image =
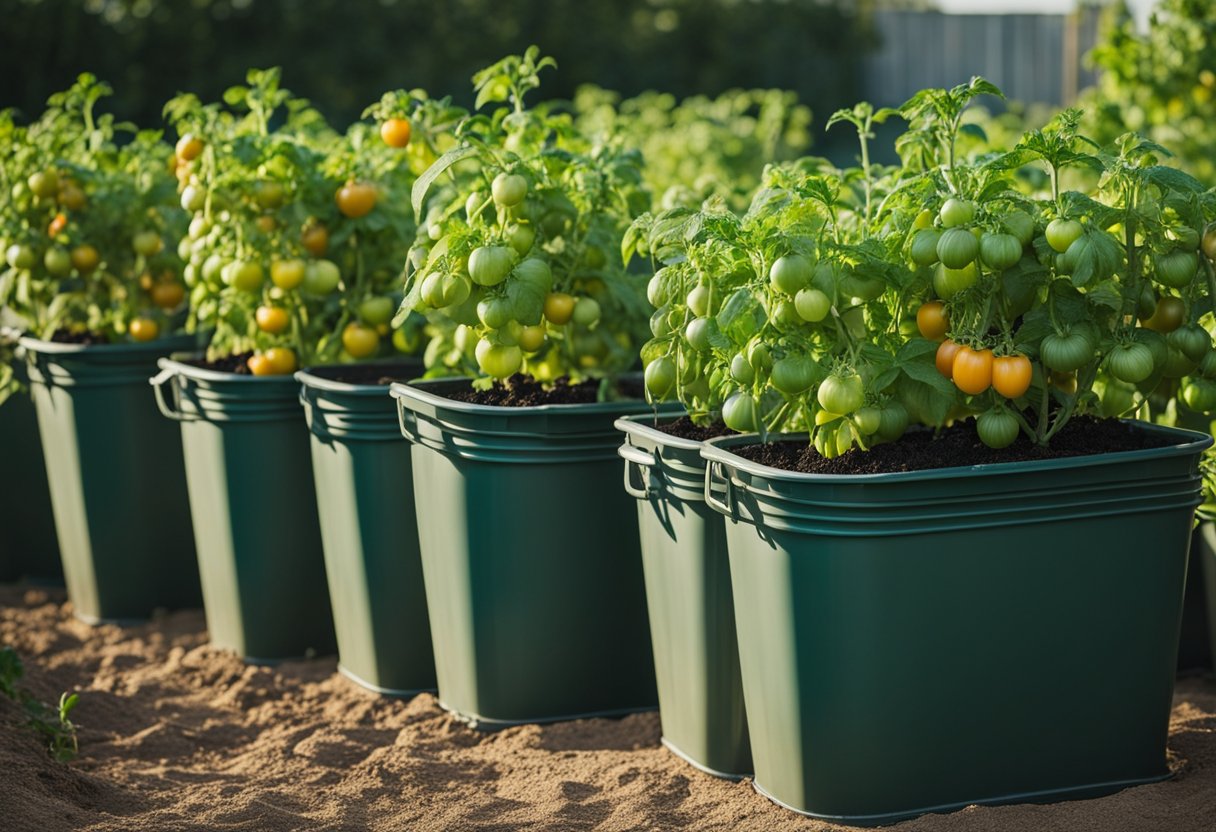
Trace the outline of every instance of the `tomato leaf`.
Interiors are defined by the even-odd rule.
[[[429,189],[438,178],[453,165],[477,153],[476,148],[466,144],[450,150],[434,162],[415,182],[411,194],[411,201],[416,222],[421,222],[422,216],[422,211]]]
[[[735,291],[723,305],[717,316],[717,324],[734,342],[741,345],[747,342],[762,325],[765,319],[764,307],[749,289],[742,288]]]

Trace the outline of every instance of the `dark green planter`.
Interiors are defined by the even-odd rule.
[[[1207,624],[1208,668],[1216,668],[1216,523],[1206,521],[1200,523],[1198,527],[1199,544],[1194,551],[1193,557],[1199,560],[1199,567],[1197,576],[1201,581],[1203,600],[1203,610],[1206,614],[1200,625]],[[1191,575],[1196,577],[1196,571],[1192,570]]]
[[[147,618],[155,609],[190,607],[199,604],[199,578],[195,561],[180,436],[159,417],[146,381],[159,357],[194,344],[191,337],[166,339],[145,344],[81,345],[46,342],[26,337],[20,341],[27,354],[31,393],[36,410],[67,590],[77,616],[90,623]]]
[[[301,399],[311,434],[312,461],[326,569],[337,639],[340,671],[364,687],[382,693],[404,696],[437,687],[414,509],[414,497],[409,444],[401,434],[395,404],[386,385],[345,383],[334,379],[347,368],[312,368],[295,376],[302,384]],[[409,365],[386,365],[384,371],[398,378],[411,378],[424,372],[420,361]]]
[[[161,372],[152,381],[163,414],[180,423],[209,634],[213,645],[234,651],[250,662],[267,662],[333,652],[335,645],[318,522],[307,426],[299,400],[299,384],[291,377],[253,377],[209,370],[166,358],[160,361]]]
[[[481,728],[624,713],[655,708],[656,696],[635,507],[620,485],[619,436],[612,424],[618,417],[650,409],[642,401],[512,408],[476,405],[452,400],[440,394],[470,387],[467,379],[394,384],[404,435],[415,444],[412,454],[417,519],[441,705]]]
[[[25,392],[17,392],[0,405],[0,456],[3,470],[0,479],[0,581],[26,580],[45,584],[63,584],[63,573],[36,411],[31,397]],[[13,367],[22,384],[28,384],[28,373],[24,363],[19,360]]]
[[[735,456],[730,448],[756,442],[755,435],[711,440],[705,447],[707,500],[725,516],[744,683],[758,790],[780,803],[808,815],[856,825],[875,825],[979,803],[1045,802],[1095,796],[1168,777],[1166,746],[1191,524],[1201,494],[1196,462],[1211,436],[1142,424],[1175,443],[1170,447],[1059,460],[867,476],[824,476],[778,471]]]
[[[696,767],[717,777],[738,778],[751,773],[751,760],[723,517],[703,501],[705,463],[700,454],[701,442],[675,437],[657,430],[653,413],[626,417],[615,422],[627,439],[618,451],[625,460],[625,490],[637,499],[638,520],[664,745]]]
[[[1209,540],[1216,542],[1216,534],[1210,521],[1199,522],[1193,531],[1183,608],[1178,660],[1178,673],[1201,673],[1212,669],[1216,660],[1213,638],[1216,634],[1216,617],[1208,595],[1216,602],[1216,561]]]

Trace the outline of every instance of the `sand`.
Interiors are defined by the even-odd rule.
[[[90,627],[74,619],[61,591],[0,587],[0,642],[14,646],[26,661],[26,686],[49,702],[65,690],[79,691],[80,756],[68,765],[52,762],[9,701],[0,698],[0,827],[4,832],[246,830],[261,832],[392,830],[842,830],[789,813],[757,795],[748,782],[721,782],[690,768],[660,747],[658,714],[478,733],[453,720],[426,694],[405,702],[365,692],[336,673],[333,659],[286,664],[273,668],[245,666],[237,657],[208,647],[201,612],[173,613],[136,628]],[[949,815],[926,816],[897,826],[907,832],[1014,830],[1076,832],[1216,830],[1216,681],[1210,677],[1179,680],[1170,728],[1171,780],[1100,799],[1045,806],[975,807]]]

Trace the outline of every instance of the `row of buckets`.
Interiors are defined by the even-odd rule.
[[[654,427],[680,413],[632,401],[516,408],[486,407],[450,398],[467,380],[351,385],[343,368],[306,370],[293,379],[253,378],[206,370],[172,355],[198,348],[190,338],[145,345],[78,346],[23,339],[33,404],[19,398],[0,408],[5,494],[0,501],[0,578],[62,570],[76,613],[86,621],[125,621],[204,602],[211,642],[257,663],[338,651],[340,671],[368,689],[396,696],[437,689],[441,705],[480,729],[660,708],[664,744],[696,767],[720,777],[753,776],[756,790],[805,815],[870,826],[977,803],[1045,801],[1098,795],[1168,776],[1165,753],[1193,516],[1199,495],[1197,459],[1211,437],[1154,427],[1173,444],[1151,450],[1007,466],[835,478],[776,471],[731,453],[744,438],[681,440]],[[1198,553],[1216,598],[1216,554],[1201,545]],[[410,378],[419,366],[385,365],[384,376]],[[55,521],[38,498],[48,489]]]

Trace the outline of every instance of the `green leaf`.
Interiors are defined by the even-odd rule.
[[[764,307],[749,289],[742,288],[735,291],[725,302],[716,317],[718,326],[737,344],[744,344],[762,325],[765,319]]]
[[[1206,189],[1198,180],[1183,171],[1176,168],[1158,165],[1145,168],[1143,173],[1147,179],[1165,190],[1172,190],[1198,194],[1203,193]]]
[[[453,165],[477,153],[477,149],[467,144],[450,150],[438,159],[415,181],[412,191],[411,200],[416,222],[421,222],[423,208],[429,189],[438,178]]]

